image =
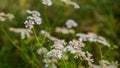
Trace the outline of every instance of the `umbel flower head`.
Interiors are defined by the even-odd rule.
[[[59,40],[59,39],[50,35],[49,32],[45,31],[46,30],[41,30],[40,33],[43,34],[49,39],[53,41]]]
[[[0,21],[6,21],[8,18],[10,20],[14,18],[14,15],[10,13],[4,14],[6,13],[1,12],[0,15]]]
[[[79,9],[80,7],[78,4],[70,0],[60,0],[63,2],[70,5],[73,5],[75,9]]]
[[[21,35],[21,39],[25,39],[25,35],[28,39],[31,35],[29,35],[33,32],[29,29],[21,28],[10,28],[10,31],[17,32],[15,33],[20,33]]]
[[[100,65],[96,65],[94,64],[90,67],[88,68],[118,68],[117,65],[118,67],[118,62],[117,61],[115,62],[111,61],[113,62],[108,62],[110,61],[106,60],[103,59],[99,61]]]
[[[105,38],[101,36],[97,36],[96,34],[92,33],[85,34],[79,33],[78,33],[75,35],[83,39],[83,41],[84,41],[97,42],[103,44],[105,46],[111,47],[110,46],[110,45],[106,40]]]
[[[70,19],[68,20],[67,20],[65,24],[66,24],[67,28],[77,27],[78,25],[74,20]]]
[[[42,0],[42,4],[44,4],[50,6],[52,5],[52,1],[50,0]]]
[[[24,23],[26,28],[32,29],[34,24],[36,23],[36,24],[40,25],[42,22],[42,20],[39,13],[40,12],[27,10],[27,13],[32,15],[30,16],[28,16],[26,21]]]
[[[68,29],[64,27],[56,27],[55,32],[65,34],[71,34],[69,33],[73,34],[76,32],[72,29]]]
[[[42,48],[38,49],[38,53],[39,55],[43,54],[44,60],[48,60],[47,61],[46,63],[45,61],[43,62],[49,65],[50,63],[54,63],[53,64],[58,62],[60,60],[66,60],[70,57],[69,56],[67,53],[69,52],[74,55],[74,59],[78,59],[78,57],[80,57],[85,60],[88,61],[88,65],[91,66],[94,61],[93,62],[92,54],[87,51],[88,52],[83,51],[83,47],[85,46],[81,39],[77,40],[75,40],[69,41],[69,44],[66,44],[68,43],[63,40],[58,40],[54,41],[54,43],[52,47],[51,45],[51,50],[47,51],[46,48]]]

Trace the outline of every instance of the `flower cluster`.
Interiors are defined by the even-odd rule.
[[[72,29],[68,29],[64,27],[56,27],[56,28],[55,32],[65,34],[71,34],[69,33],[73,34],[76,32]]]
[[[39,49],[38,48],[37,53],[40,55],[45,54],[49,51],[45,48],[43,47]]]
[[[118,67],[118,62],[112,62],[110,63],[109,61],[105,60],[102,59],[99,63],[101,64],[99,65],[93,65],[89,68],[118,68],[117,65]]]
[[[83,41],[84,41],[97,42],[109,47],[110,47],[110,45],[106,40],[105,38],[101,36],[97,36],[96,34],[92,33],[85,34],[79,33],[78,33],[75,35],[83,39]]]
[[[78,4],[70,0],[59,0],[69,5],[73,5],[75,9],[79,9],[80,7]],[[52,0],[42,0],[42,4],[50,6],[52,5]]]
[[[51,59],[46,55],[48,52],[48,50],[46,48],[42,47],[40,49],[39,48],[37,52],[40,56],[41,54],[44,58],[43,61],[45,64],[45,68],[49,68],[49,67],[53,68],[57,68],[55,64],[53,64],[57,62],[57,60],[53,58]],[[51,64],[53,65],[50,65]]]
[[[33,32],[32,31],[28,29],[22,28],[10,28],[10,31],[17,32],[15,33],[20,33],[21,35],[21,39],[25,39],[25,35],[28,39],[31,35],[29,35]]]
[[[67,57],[65,53],[64,46],[65,44],[66,46],[66,42],[63,40],[59,40],[55,41],[53,46],[51,48],[53,49],[47,53],[47,56],[57,59],[67,59]]]
[[[51,62],[52,63],[54,64],[58,62],[58,60],[67,60],[69,57],[70,56],[66,53],[69,52],[75,56],[72,58],[78,59],[78,57],[84,58],[82,59],[88,61],[88,65],[90,65],[91,66],[93,61],[92,56],[87,50],[87,52],[83,51],[83,48],[85,45],[80,38],[79,40],[75,40],[69,41],[68,45],[64,40],[58,40],[54,41],[54,43],[52,47],[51,45],[51,50],[49,51],[45,49],[47,48],[42,48],[38,49],[38,53],[40,56],[43,52],[44,54],[44,60],[49,60],[49,62],[45,62],[48,66]]]
[[[64,40],[57,40],[53,43],[55,44],[52,46],[50,51],[49,51],[45,48],[41,48],[37,50],[39,51],[37,51],[40,56],[42,53],[44,58],[43,61],[45,63],[45,67],[50,67],[49,63],[50,64],[54,65],[54,67],[56,67],[55,64],[56,62],[57,64],[58,60],[63,59],[67,59],[67,57],[64,50],[64,45],[66,44]],[[51,67],[53,68],[53,66]]]
[[[30,16],[28,16],[26,21],[24,23],[26,28],[32,29],[34,24],[36,23],[36,24],[40,25],[42,22],[42,20],[39,13],[40,12],[27,10],[27,13],[32,15]]]
[[[44,4],[50,6],[52,5],[52,1],[50,0],[42,0],[42,4]]]
[[[50,35],[47,31],[43,30],[41,30],[40,33],[43,34],[49,39],[53,41],[59,40],[59,39]]]
[[[77,27],[78,26],[76,22],[74,20],[70,19],[66,21],[66,24],[67,28]]]
[[[7,19],[11,19],[10,20],[14,18],[14,15],[10,13],[6,14],[2,12],[0,14],[0,21],[6,21]]]
[[[75,6],[74,7],[74,8],[79,9],[80,7],[78,4],[70,0],[60,0],[63,2],[67,4]]]
[[[91,66],[93,61],[92,56],[87,50],[87,52],[83,51],[83,47],[86,45],[82,42],[82,39],[78,39],[80,40],[74,40],[70,41],[68,45],[66,47],[67,51],[71,51],[69,52],[71,53],[75,56],[73,57],[77,59],[79,57],[83,58],[85,60],[89,62],[87,63]]]

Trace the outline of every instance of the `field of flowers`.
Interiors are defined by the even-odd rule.
[[[120,0],[66,0],[0,0],[0,68],[119,68],[120,66]]]

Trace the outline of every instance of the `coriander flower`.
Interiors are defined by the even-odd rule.
[[[47,57],[48,56],[52,58],[61,59],[63,55],[62,51],[60,50],[54,49],[50,51],[47,53]]]
[[[79,40],[75,40],[69,41],[69,44],[65,47],[66,51],[68,51],[73,54],[75,59],[79,59],[77,58],[80,57],[85,60],[88,61],[88,65],[91,66],[92,65],[93,59],[91,58],[92,56],[89,52],[85,52],[84,53],[83,48],[85,45],[80,38]]]
[[[77,27],[78,26],[76,22],[74,20],[70,19],[66,21],[66,24],[67,28]]]
[[[86,54],[87,57],[84,59],[88,61],[88,65],[91,66],[92,66],[92,62],[93,62],[95,61],[91,58],[92,56],[92,54],[87,51]]]
[[[43,34],[49,39],[53,41],[55,41],[59,40],[59,39],[50,35],[47,31],[43,30],[41,30],[40,33]]]
[[[45,68],[49,68],[49,67],[53,68],[57,68],[56,64],[54,63],[59,62],[55,59],[44,58],[43,61],[45,64]]]
[[[63,59],[67,59],[66,51],[64,45],[66,45],[66,42],[63,40],[56,40],[55,42],[54,40],[54,45],[50,47],[53,49],[51,50],[47,53],[47,57],[48,56],[52,58],[59,59],[57,60]]]
[[[14,18],[14,15],[10,13],[6,14],[2,12],[0,14],[0,21],[6,21],[8,18],[10,20]]]
[[[33,32],[31,30],[22,28],[10,28],[10,31],[17,32],[15,33],[20,33],[21,35],[21,39],[25,39],[25,37],[26,35],[28,39],[31,35],[29,35]]]
[[[26,28],[32,29],[34,24],[37,23],[35,24],[40,25],[42,22],[42,20],[39,13],[40,12],[34,11],[27,10],[26,12],[32,16],[28,16],[26,21],[24,23]]]
[[[0,21],[5,21],[6,20],[5,15],[5,13],[0,13]]]
[[[109,46],[111,45],[107,42],[105,38],[101,36],[97,36],[96,34],[92,33],[85,34],[79,33],[78,33],[75,35],[79,37],[84,41],[97,42],[103,44],[105,46],[111,47]]]
[[[118,68],[118,62],[110,62],[107,60],[101,59],[103,60],[99,61],[100,65],[96,65],[94,64],[88,68]]]
[[[44,4],[50,6],[52,5],[52,1],[50,0],[42,0],[42,4]]]
[[[26,20],[24,23],[26,28],[32,29],[34,24],[34,21],[30,20]]]
[[[10,20],[14,18],[14,15],[10,13],[6,14],[6,18],[7,16],[9,20],[10,18]]]
[[[56,27],[56,28],[55,32],[65,34],[70,34],[68,33],[74,34],[76,32],[72,29],[68,29],[64,27],[60,28],[62,27]]]
[[[64,47],[64,45],[68,44],[63,40],[56,40],[55,42],[54,40],[54,45],[50,47],[52,48],[59,49],[63,49]]]
[[[46,48],[42,47],[43,48],[39,48],[37,51],[37,52],[39,55],[47,53],[48,51]]]
[[[60,0],[63,2],[70,5],[73,5],[75,9],[79,9],[80,7],[78,4],[70,0]]]

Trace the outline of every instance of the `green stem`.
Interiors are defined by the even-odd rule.
[[[108,55],[108,51],[109,53],[113,48],[112,47],[108,49],[104,54],[104,57],[107,53]]]
[[[33,30],[33,32],[37,41],[37,42],[40,46],[41,47],[42,46],[41,43],[40,43],[35,31],[34,27]]]
[[[57,22],[60,17],[61,16],[63,15],[61,15],[64,9],[65,8],[60,8],[59,12],[57,13],[56,18],[55,18],[53,23],[52,28],[54,27],[56,22]]]
[[[1,24],[1,29],[2,31],[10,41],[10,43],[11,41],[13,45],[18,49],[20,49],[12,40],[4,29],[4,28]]]
[[[100,46],[96,43],[97,47],[98,46],[100,50],[100,57],[102,60],[103,57],[102,50]]]
[[[47,24],[50,26],[49,20],[47,14],[46,10],[46,6],[44,6],[44,13]]]
[[[89,41],[87,45],[85,45],[84,50],[86,51],[89,47],[91,44]]]
[[[33,54],[32,49],[30,50],[32,54],[32,55],[31,59],[27,52],[27,47],[26,49],[25,45],[22,44],[21,50],[22,56],[25,60],[26,61],[30,64],[32,65],[30,66],[33,66],[35,68],[39,68],[38,61],[36,65],[35,61],[36,63],[36,58]],[[22,40],[21,41],[22,43]]]
[[[66,62],[63,60],[62,60],[65,66],[65,68],[68,68]]]

